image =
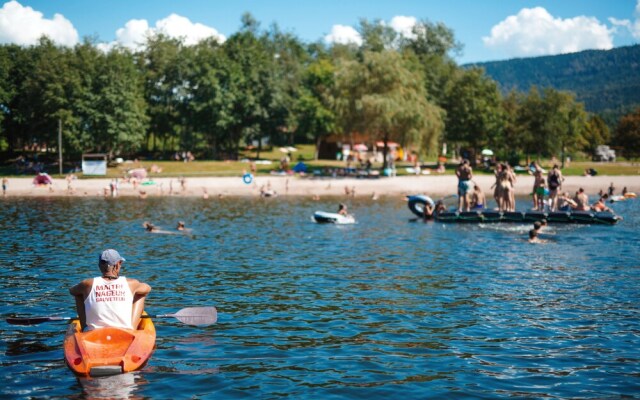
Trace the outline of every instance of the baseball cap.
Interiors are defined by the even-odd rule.
[[[118,262],[120,261],[124,261],[126,260],[122,257],[120,255],[116,250],[112,249],[108,249],[104,251],[103,251],[99,258],[99,261],[104,262],[105,262],[109,265],[114,265]]]

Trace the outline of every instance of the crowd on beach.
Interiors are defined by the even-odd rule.
[[[558,165],[554,164],[545,179],[545,170],[536,162],[531,162],[528,172],[534,177],[532,192],[533,205],[532,210],[537,211],[594,211],[598,212],[605,211],[611,211],[605,204],[608,199],[614,195],[615,188],[612,182],[607,192],[600,191],[598,200],[594,203],[590,203],[589,198],[583,188],[579,188],[573,197],[569,192],[562,192],[562,185],[565,179]],[[456,170],[456,175],[458,179],[458,211],[482,210],[487,207],[485,196],[480,187],[473,180],[473,170],[468,160],[463,159]],[[493,195],[499,211],[512,212],[516,210],[515,185],[517,181],[516,172],[506,163],[498,163],[494,171],[495,183],[491,186],[494,190]],[[623,196],[627,194],[627,189],[625,186],[622,191]]]

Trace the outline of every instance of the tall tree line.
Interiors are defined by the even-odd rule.
[[[452,56],[462,48],[448,27],[425,20],[417,24],[409,37],[401,36],[379,21],[362,20],[358,28],[364,42],[360,45],[305,43],[274,25],[264,30],[250,14],[245,14],[240,29],[223,43],[210,38],[192,46],[161,34],[150,36],[140,52],[117,47],[105,52],[98,49],[90,38],[72,48],[57,46],[45,37],[33,46],[0,45],[0,148],[12,153],[27,149],[56,150],[58,123],[62,124],[64,152],[72,157],[89,152],[103,152],[111,155],[164,154],[187,150],[209,159],[235,159],[243,145],[257,141],[259,153],[265,137],[275,144],[318,143],[329,135],[338,135],[348,140],[354,132],[372,141],[396,141],[422,155],[436,155],[442,142],[476,151],[489,146],[505,158],[515,154],[546,156],[582,151],[592,152],[597,144],[604,144],[614,137],[599,117],[589,116],[571,94],[548,88],[531,88],[528,93],[512,92],[502,97],[496,83],[479,68],[464,69],[456,65]],[[625,138],[632,124],[626,123]]]

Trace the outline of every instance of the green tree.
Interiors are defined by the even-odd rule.
[[[241,142],[256,138],[261,138],[269,115],[268,106],[271,102],[272,89],[271,78],[273,55],[265,46],[264,42],[260,40],[258,31],[259,25],[250,14],[244,14],[243,19],[243,26],[240,31],[230,37],[223,46],[227,60],[224,85],[228,90],[228,97],[224,98],[223,108],[228,111],[221,122],[223,128],[228,134],[223,137],[223,143],[229,156],[237,157]]]
[[[222,143],[228,121],[232,112],[230,98],[235,95],[233,81],[229,79],[228,62],[222,49],[218,42],[214,40],[207,40],[199,43],[191,49],[193,55],[190,59],[191,64],[188,68],[188,79],[191,84],[189,108],[191,116],[190,123],[194,131],[203,137],[202,147],[206,155],[215,158],[219,158],[220,143]]]
[[[160,140],[163,150],[171,149],[176,150],[190,148],[189,140],[180,140],[184,130],[185,116],[185,101],[188,97],[189,83],[186,77],[186,64],[188,60],[182,40],[168,37],[162,33],[148,37],[144,51],[140,55],[139,66],[144,75],[144,90],[149,120],[149,130],[146,135],[151,144],[153,151],[157,150]]]
[[[328,59],[321,59],[310,64],[305,71],[300,97],[295,106],[298,117],[299,125],[298,129],[304,137],[313,140],[316,146],[315,159],[319,158],[318,157],[319,146],[322,139],[335,131],[336,117],[331,105],[334,101],[332,94],[334,86],[334,74],[335,68]]]
[[[371,22],[365,19],[361,19],[359,24],[358,31],[362,38],[363,43],[359,50],[363,53],[366,52],[382,52],[386,50],[393,50],[396,46],[399,36],[393,28],[385,24],[379,20],[375,20]]]
[[[419,146],[430,145],[436,141],[442,127],[441,110],[427,100],[421,76],[408,69],[399,53],[394,51],[364,52],[361,62],[351,61],[341,62],[336,72],[336,113],[339,127],[348,135],[355,130],[367,135],[374,140],[383,140],[385,144],[383,152],[384,160],[383,168],[387,167],[388,140],[398,140],[402,145],[415,144]]]
[[[616,130],[615,139],[615,144],[621,147],[623,156],[628,159],[637,159],[640,155],[640,108],[637,108],[636,111],[621,118]]]
[[[524,96],[520,93],[512,90],[502,99],[502,112],[504,117],[503,124],[500,134],[495,136],[492,140],[491,148],[496,150],[504,156],[510,163],[515,164],[518,162],[518,154],[523,148],[523,129],[519,122],[519,117],[521,105]]]
[[[481,69],[474,68],[469,70],[459,70],[453,80],[447,93],[445,108],[447,112],[446,119],[446,140],[466,144],[476,151],[485,146],[492,144],[492,139],[498,135],[503,125],[504,118],[502,113],[501,98],[496,82],[487,77]]]
[[[428,99],[441,107],[445,107],[447,87],[456,74],[458,67],[450,56],[460,54],[463,47],[455,38],[454,31],[441,23],[433,23],[425,19],[417,23],[412,30],[412,36],[400,38],[400,50],[406,53],[410,53],[416,56],[423,76]]]
[[[586,121],[586,114],[582,104],[575,101],[574,95],[568,92],[559,91],[552,88],[545,88],[541,96],[536,87],[532,87],[522,104],[520,109],[519,122],[522,127],[524,150],[527,155],[535,154],[539,158],[543,156],[561,155],[564,162],[565,151],[572,151],[579,148]]]
[[[97,69],[97,76],[95,80],[94,90],[98,94],[93,116],[92,132],[97,150],[108,153],[112,156],[120,154],[132,154],[139,150],[144,142],[145,134],[148,124],[148,118],[146,112],[146,103],[144,99],[143,78],[134,64],[133,56],[125,49],[116,49],[107,53]]]
[[[587,154],[594,155],[597,146],[606,144],[610,142],[611,138],[610,130],[605,121],[599,116],[593,115],[588,118],[580,141],[579,144],[580,149]]]
[[[267,111],[268,116],[261,125],[262,134],[270,137],[274,143],[293,145],[295,136],[300,123],[298,114],[296,110],[296,106],[302,94],[305,65],[308,63],[309,57],[301,41],[294,34],[281,32],[277,25],[273,25],[261,38],[268,52],[272,55],[267,84],[269,89],[261,99],[263,106]]]

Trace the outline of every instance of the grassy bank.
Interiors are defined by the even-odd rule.
[[[161,172],[148,174],[153,177],[213,177],[238,176],[250,171],[250,162],[236,161],[218,161],[196,160],[192,162],[144,160],[137,161],[126,161],[116,166],[108,168],[107,178],[122,177],[128,170],[136,168],[144,168],[150,171],[153,165]],[[585,161],[574,162],[565,167],[562,171],[565,176],[572,176],[583,175],[585,170],[591,168],[595,169],[599,175],[624,176],[640,175],[640,164],[627,162],[604,163]],[[291,160],[289,166],[291,168],[301,161],[307,165],[309,171],[342,168],[346,167],[346,162],[335,160],[313,160],[315,150],[313,145],[298,145],[297,151],[290,153]],[[271,164],[256,163],[256,175],[267,175],[274,171],[278,171],[280,166],[280,160],[285,154],[278,148],[273,148],[266,151],[260,151],[260,159],[270,161]],[[18,174],[12,165],[0,166],[0,176],[29,176],[35,174]],[[409,163],[399,162],[396,165],[397,176],[412,174],[405,169],[413,166]],[[258,155],[255,150],[246,150],[240,155],[240,159],[255,159]],[[457,163],[453,162],[446,165],[445,175],[454,174]],[[480,165],[473,170],[477,174],[493,174],[493,170],[486,170]],[[435,173],[436,161],[432,159],[427,161],[424,165]],[[47,169],[54,178],[62,178],[57,173],[57,166]],[[547,160],[542,162],[542,166],[548,170],[552,167],[551,162]],[[382,164],[374,163],[372,168],[380,170]],[[78,177],[84,177],[79,172]]]

